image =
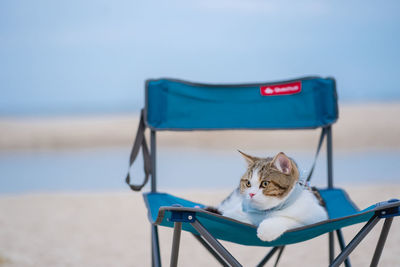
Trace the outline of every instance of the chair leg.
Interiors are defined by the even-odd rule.
[[[210,254],[212,254],[215,258],[221,265],[221,266],[228,267],[229,267],[221,256],[213,250],[213,248],[201,237],[197,235],[193,234],[194,237],[208,250]]]
[[[177,266],[179,250],[180,238],[181,234],[182,224],[181,222],[175,222],[174,225],[173,239],[170,264],[171,267],[175,267]]]
[[[329,232],[329,260],[329,264],[333,264],[331,263],[333,262],[335,257],[334,248],[334,236],[333,232]]]
[[[153,225],[151,226],[152,250],[152,266],[157,267],[161,267],[161,262],[160,255],[159,244],[158,231],[157,226]]]
[[[341,251],[343,251],[345,248],[345,244],[344,240],[341,229],[336,231],[337,235],[337,236],[339,243]],[[351,265],[349,257],[347,257],[344,262],[345,263],[345,267],[351,267]]]
[[[338,267],[358,245],[373,228],[378,222],[381,219],[375,215],[367,222],[367,223],[357,234],[353,239],[345,248],[335,259],[330,266],[331,267]]]
[[[392,223],[393,219],[393,217],[385,219],[381,232],[375,251],[373,258],[371,262],[371,267],[375,267],[377,266],[383,249]]]
[[[191,224],[196,230],[209,244],[227,263],[230,266],[236,267],[240,267],[242,266],[225,248],[210,234],[198,220],[193,221],[195,222],[191,222]]]
[[[278,264],[282,254],[285,247],[286,246],[281,246],[275,262],[274,267],[277,267]]]
[[[277,251],[278,251],[280,247],[273,247],[267,254],[260,262],[257,266],[257,267],[261,267],[265,265],[276,252]]]

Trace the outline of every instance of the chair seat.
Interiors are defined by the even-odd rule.
[[[143,194],[144,199],[148,210],[149,219],[152,224],[169,227],[173,227],[174,223],[170,219],[173,213],[184,213],[189,214],[196,218],[215,238],[239,244],[254,246],[267,246],[265,247],[279,246],[296,243],[308,240],[323,234],[329,232],[351,225],[367,221],[373,216],[376,211],[386,208],[391,205],[395,205],[400,206],[399,201],[380,203],[371,206],[363,210],[359,211],[350,199],[345,191],[341,189],[325,189],[320,191],[322,197],[326,203],[329,219],[324,221],[290,230],[286,232],[279,238],[271,242],[265,242],[260,240],[257,236],[257,226],[245,223],[226,217],[203,210],[203,204],[193,202],[165,193],[147,193]],[[182,229],[194,234],[198,234],[196,230],[192,227],[190,223],[182,223]]]

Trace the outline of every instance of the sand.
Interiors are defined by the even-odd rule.
[[[0,196],[0,266],[150,266],[150,231],[145,209],[141,194],[128,192],[118,193],[82,193],[6,195]],[[327,266],[327,236],[322,236],[307,242],[289,246],[285,249],[280,266],[303,266]],[[359,207],[364,208],[373,203],[395,197],[400,197],[400,184],[395,185],[367,186],[347,186],[348,191]],[[183,233],[181,243],[182,247],[179,257],[179,266],[219,266],[218,262],[187,233]],[[395,217],[379,266],[400,266],[400,219]],[[351,259],[353,266],[368,266],[375,246],[382,223],[381,222],[354,252]],[[224,242],[223,243],[244,266],[254,266],[266,253],[269,248],[246,247]],[[228,193],[214,190],[199,190],[190,192],[173,192],[178,195],[209,204],[216,204]],[[168,266],[171,246],[172,228],[160,228],[160,235],[163,265]],[[345,228],[344,234],[347,241],[361,228],[362,224]]]
[[[150,230],[141,194],[128,192],[109,193],[52,193],[9,195],[0,195],[0,266],[150,266]],[[66,149],[77,149],[87,147],[108,147],[115,146],[130,147],[133,141],[138,121],[137,113],[114,116],[61,117],[35,118],[0,118],[0,151],[6,154],[8,150]],[[400,150],[400,103],[382,104],[342,105],[339,122],[333,127],[334,149],[345,150],[374,149],[374,148]],[[174,147],[187,146],[218,149],[235,149],[239,147],[246,150],[269,149],[315,149],[318,131],[273,132],[222,131],[218,132],[173,133],[165,131],[157,136],[159,146]],[[322,236],[308,242],[289,246],[285,250],[280,266],[326,266],[328,261],[327,236]],[[360,208],[364,208],[373,203],[395,197],[400,198],[400,183],[391,185],[347,186],[348,190]],[[190,234],[183,233],[179,261],[179,266],[220,266],[198,243]],[[397,217],[393,222],[392,230],[383,253],[380,266],[400,266],[400,221]],[[225,242],[222,242],[244,266],[255,266],[267,252],[268,248],[244,247]],[[381,222],[352,255],[353,266],[368,266],[379,234]],[[205,190],[174,193],[178,195],[208,204],[216,204],[225,197],[229,192]],[[172,234],[172,228],[160,228],[160,236],[162,252],[162,260],[165,266],[169,265]],[[363,225],[357,225],[345,229],[344,234],[347,242]]]
[[[87,147],[112,146],[130,147],[133,142],[138,122],[138,114],[127,114],[123,115],[94,116],[31,118],[20,118],[0,117],[0,150],[19,149],[66,149]],[[345,105],[340,105],[340,118],[333,128],[334,147],[338,149],[370,149],[377,148],[400,149],[400,101],[391,103],[377,103]],[[282,149],[288,147],[294,149],[315,149],[319,131],[235,131],[201,132],[163,132],[158,135],[158,144],[162,146],[187,146],[218,149],[235,148],[240,147],[246,150],[253,150],[261,148],[267,148],[271,150]]]

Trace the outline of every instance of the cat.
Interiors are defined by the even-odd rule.
[[[287,230],[314,223],[328,219],[328,215],[323,205],[321,197],[308,187],[303,185],[299,181],[299,172],[296,163],[282,152],[278,153],[275,157],[260,158],[251,156],[239,151],[242,155],[248,164],[247,169],[240,181],[239,187],[235,190],[217,207],[217,211],[224,216],[232,218],[240,221],[258,226],[257,231],[257,236],[264,241],[272,241],[278,238]]]

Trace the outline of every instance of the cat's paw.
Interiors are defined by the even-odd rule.
[[[266,241],[270,242],[280,237],[287,229],[273,220],[264,220],[259,226],[257,229],[257,235],[262,241]]]

